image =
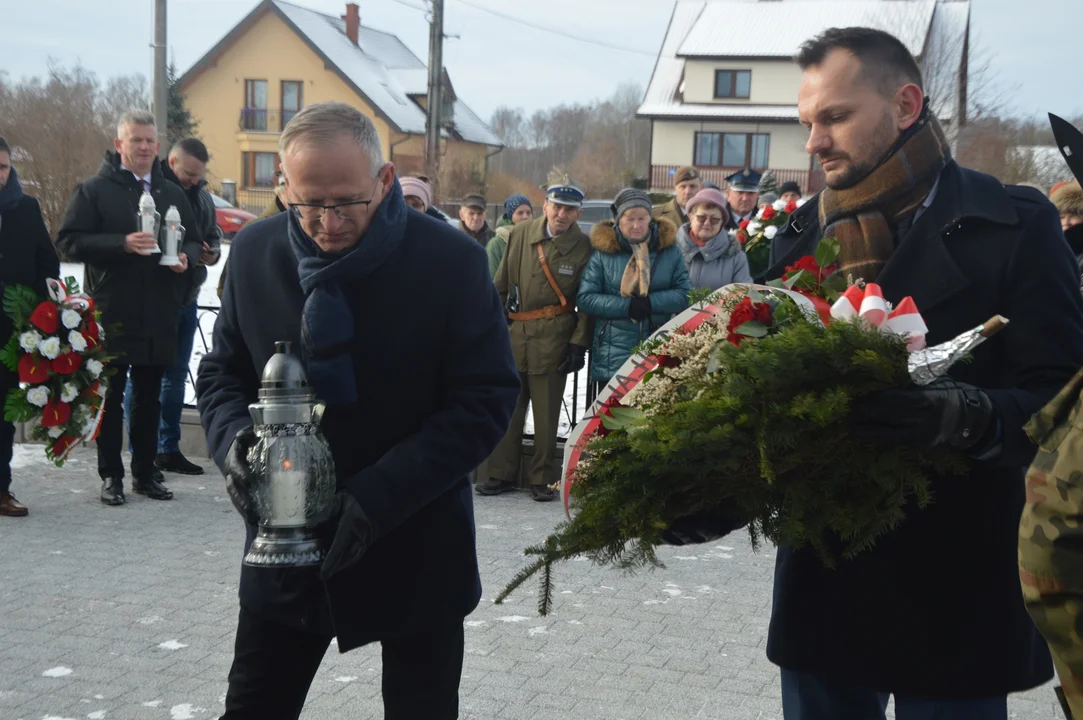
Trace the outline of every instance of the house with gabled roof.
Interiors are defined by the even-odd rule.
[[[745,167],[773,170],[779,182],[797,181],[806,193],[816,192],[824,183],[817,162],[803,150],[808,134],[798,121],[797,96],[801,72],[792,59],[804,41],[831,27],[867,26],[884,30],[898,37],[918,60],[933,109],[951,139],[966,120],[966,88],[970,1],[964,0],[677,0],[639,115],[652,121],[650,187],[660,191],[672,189],[672,176],[679,166],[696,165],[703,177],[725,187],[725,177]]]
[[[179,85],[190,113],[199,123],[198,132],[212,155],[210,170],[216,180],[231,179],[237,183],[238,204],[253,207],[268,202],[280,161],[277,154],[279,136],[288,121],[305,105],[337,100],[355,106],[374,120],[386,156],[402,173],[421,170],[424,162],[428,73],[426,65],[394,35],[362,26],[358,4],[349,2],[340,18],[279,0],[264,0],[179,78]],[[489,156],[503,148],[500,140],[456,93],[445,69],[442,75],[444,104],[442,115],[442,161],[465,167],[483,183]]]

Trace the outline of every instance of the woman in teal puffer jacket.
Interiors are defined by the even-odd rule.
[[[650,199],[645,191],[626,188],[619,193],[613,204],[614,221],[597,222],[591,229],[591,241],[594,251],[583,274],[576,299],[579,310],[593,317],[595,326],[591,354],[590,379],[600,387],[605,384],[631,355],[631,351],[674,315],[688,308],[691,285],[682,254],[676,243],[677,229],[669,220],[652,220]]]

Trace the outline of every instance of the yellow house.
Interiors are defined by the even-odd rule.
[[[234,179],[238,188],[238,204],[257,211],[269,202],[278,166],[278,140],[283,127],[304,105],[330,101],[349,102],[374,120],[386,157],[403,173],[423,169],[426,124],[427,68],[396,36],[361,26],[358,4],[348,3],[343,17],[330,16],[278,0],[264,0],[180,78],[179,83],[188,109],[199,124],[199,134],[211,153],[210,172],[217,182]],[[500,140],[469,107],[455,96],[446,72],[442,73],[444,94],[442,165],[451,165],[484,183],[488,157],[503,148]]]

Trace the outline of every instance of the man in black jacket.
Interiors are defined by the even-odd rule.
[[[24,194],[16,170],[11,164],[11,151],[6,141],[0,137],[0,297],[7,285],[22,285],[33,288],[43,299],[47,296],[46,279],[59,277],[59,262],[43,220],[39,205],[33,197]],[[11,479],[11,464],[15,426],[3,420],[0,412],[0,516],[21,517],[28,515],[28,509],[18,502],[10,492]],[[0,408],[2,408],[7,391],[18,386],[18,376],[0,363]],[[6,344],[14,330],[12,320],[4,313],[0,313],[0,344]]]
[[[107,350],[118,357],[110,364],[116,373],[109,378],[102,425],[98,439],[98,470],[103,482],[100,501],[108,505],[124,504],[122,446],[124,389],[130,370],[133,388],[131,447],[132,490],[153,499],[169,500],[173,494],[160,483],[161,473],[154,467],[160,417],[159,393],[165,368],[175,363],[179,312],[189,285],[184,273],[199,261],[203,242],[198,223],[182,188],[164,178],[157,156],[159,143],[152,113],[138,109],[125,114],[119,121],[115,151],[107,152],[99,173],[80,184],[75,190],[59,230],[57,246],[61,254],[74,261],[85,263],[85,286],[102,315]],[[149,192],[163,221],[172,205],[176,206],[187,232],[179,255],[181,264],[161,267],[156,249],[160,239],[141,230],[137,216],[142,193]]]
[[[503,438],[518,398],[519,384],[501,301],[489,277],[486,255],[478,244],[450,226],[408,210],[392,165],[383,160],[378,133],[368,117],[342,102],[310,105],[293,118],[279,140],[291,209],[244,227],[231,244],[232,260],[211,352],[201,361],[197,383],[201,417],[213,457],[226,476],[230,496],[246,521],[248,547],[255,534],[251,489],[257,478],[246,457],[255,440],[248,405],[256,400],[263,368],[279,341],[291,341],[301,352],[309,384],[326,407],[321,426],[333,455],[338,487],[338,512],[327,534],[334,538],[321,568],[242,568],[236,649],[225,702],[225,720],[298,717],[312,679],[333,636],[341,653],[375,641],[382,643],[384,717],[390,720],[449,720],[458,717],[458,691],[464,652],[463,620],[476,606],[481,595],[469,474]],[[401,293],[407,286],[425,288],[424,293]]]
[[[1034,189],[1002,186],[996,179],[958,166],[924,98],[920,70],[905,46],[889,34],[865,28],[831,29],[804,45],[797,59],[803,72],[798,105],[801,121],[809,131],[807,150],[816,155],[826,175],[827,189],[799,209],[773,241],[767,278],[778,278],[800,257],[813,254],[821,237],[838,238],[842,272],[880,285],[889,302],[912,296],[927,323],[930,346],[948,340],[1000,313],[1011,324],[938,382],[922,387],[910,385],[867,396],[854,404],[854,441],[949,447],[968,457],[967,475],[930,477],[934,500],[927,508],[909,507],[905,522],[869,550],[828,570],[811,550],[778,549],[767,655],[781,669],[784,714],[787,719],[882,718],[891,693],[899,720],[933,718],[1006,719],[1006,695],[1042,685],[1053,676],[1047,647],[1024,610],[1016,560],[1024,493],[1023,470],[1035,453],[1022,425],[1083,367],[1083,302],[1078,289],[1078,268],[1061,231],[1055,208]],[[690,523],[673,529],[676,539],[700,540],[722,529]]]
[[[187,275],[188,287],[179,316],[177,353],[175,361],[166,369],[163,379],[160,398],[161,416],[155,465],[160,471],[191,475],[202,475],[203,468],[185,458],[180,449],[181,430],[180,423],[189,368],[198,322],[198,298],[201,287],[207,277],[207,266],[216,264],[220,259],[221,233],[217,223],[215,205],[203,178],[210,156],[204,143],[196,138],[185,138],[174,144],[162,169],[164,178],[180,186],[187,197],[198,223],[198,229],[203,239],[203,247],[199,262]],[[125,394],[125,417],[131,430],[131,381]]]

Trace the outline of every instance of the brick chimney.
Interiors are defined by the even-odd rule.
[[[358,45],[359,28],[360,22],[358,3],[346,3],[346,14],[342,17],[345,22],[346,34],[349,39],[355,46]]]

